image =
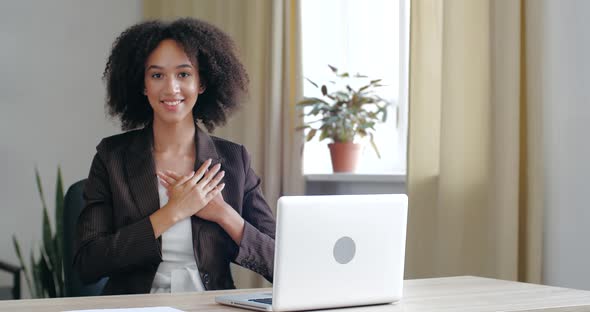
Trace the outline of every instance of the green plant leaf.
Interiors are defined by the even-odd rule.
[[[317,131],[316,129],[311,129],[308,133],[306,137],[306,141],[309,142],[315,135]]]
[[[30,255],[30,259],[32,275],[34,286],[35,291],[31,295],[35,298],[43,298],[44,296],[42,286],[39,264],[35,262],[34,256],[33,254],[33,250],[31,247]]]
[[[327,95],[328,91],[326,85],[322,85],[321,90],[322,94],[325,96]]]
[[[51,269],[49,265],[49,260],[47,256],[42,249],[40,251],[41,255],[40,259],[39,264],[41,283],[46,294],[51,298],[55,298],[56,296],[55,284],[53,274]]]
[[[46,209],[47,206],[45,200],[43,192],[43,190],[40,178],[39,172],[37,167],[35,167],[35,172],[36,182],[38,190],[41,200],[43,209]]]
[[[42,226],[43,240],[43,244],[51,260],[53,260],[55,252],[53,246],[54,246],[53,237],[50,224],[47,210],[44,207],[43,212],[43,221]]]
[[[31,296],[34,296],[33,286],[30,279],[28,271],[22,256],[20,245],[15,235],[12,236],[12,237],[15,250],[16,253],[25,278],[29,292],[30,292]]]
[[[299,131],[310,128],[312,127],[308,125],[303,125],[305,126],[299,126],[294,129],[297,131]]]
[[[325,101],[324,100],[317,98],[313,97],[311,98],[306,98],[303,100],[297,103],[296,106],[303,107],[307,106],[316,105],[319,103],[330,105]]]
[[[374,138],[373,133],[370,133],[370,142],[377,155],[378,158],[381,159],[381,156],[377,147],[374,141]]]
[[[318,85],[314,82],[308,78],[305,78],[305,79],[317,88],[318,88]]]
[[[330,65],[327,66],[333,71],[331,72],[337,73],[338,71],[339,70],[335,67]]]
[[[56,207],[55,214],[56,230],[54,239],[55,245],[55,272],[57,284],[57,295],[62,296],[64,293],[63,264],[63,224],[64,202],[64,194],[63,181],[62,176],[61,169],[58,165],[56,187]]]
[[[329,132],[327,127],[324,127],[321,132],[320,134],[319,141],[323,141],[325,139],[329,137]]]

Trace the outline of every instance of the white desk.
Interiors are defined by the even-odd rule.
[[[407,280],[404,285],[404,299],[398,304],[341,309],[346,312],[369,311],[413,312],[432,311],[446,311],[450,312],[473,311],[483,312],[488,311],[564,311],[568,312],[590,311],[590,291],[585,291],[475,277],[464,276],[459,277]],[[243,290],[215,291],[198,294],[193,293],[114,296],[5,301],[0,301],[0,311],[26,312],[45,311],[58,311],[84,309],[166,306],[172,307],[185,311],[249,311],[220,305],[214,303],[214,297],[221,294],[242,292],[261,291],[257,290]],[[333,312],[339,310],[327,310]]]

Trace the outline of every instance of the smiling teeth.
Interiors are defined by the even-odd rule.
[[[180,100],[176,101],[163,101],[164,104],[171,106],[175,106],[181,103],[182,101],[183,100]]]

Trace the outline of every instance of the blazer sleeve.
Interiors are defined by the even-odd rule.
[[[275,236],[275,228],[276,224],[271,210],[265,200],[261,190],[261,180],[255,173],[251,167],[250,162],[250,157],[242,145],[242,157],[246,173],[243,202],[242,215],[245,221],[243,235],[236,258],[234,262],[244,267],[254,271],[262,275],[270,282],[273,280]]]
[[[95,282],[101,278],[138,267],[144,267],[148,265],[157,266],[162,260],[160,243],[156,238],[149,217],[145,217],[135,222],[119,228],[115,226],[113,215],[113,204],[112,193],[109,183],[109,173],[105,164],[106,153],[102,149],[102,144],[99,144],[91,166],[88,179],[85,185],[83,196],[85,201],[85,206],[78,219],[76,231],[74,260],[73,265],[79,274],[81,279],[85,283]]]

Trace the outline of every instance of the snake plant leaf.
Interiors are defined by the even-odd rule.
[[[12,237],[15,250],[21,267],[22,268],[26,283],[29,291],[31,295],[34,295],[33,286],[30,279],[28,271],[22,256],[20,245],[15,235],[12,236]]]
[[[43,209],[46,209],[47,205],[46,204],[40,177],[39,172],[37,167],[35,167],[35,170],[36,182],[38,190],[41,200]]]
[[[43,221],[42,226],[43,240],[43,244],[48,255],[51,261],[55,260],[55,253],[52,233],[47,210],[43,208]],[[52,267],[54,264],[52,261]]]
[[[41,284],[49,297],[54,298],[56,297],[55,283],[52,271],[49,264],[49,259],[41,247],[40,253],[41,253],[39,264],[40,277],[41,279]]]
[[[33,249],[31,249],[30,254],[30,260],[31,266],[32,276],[34,288],[34,292],[31,293],[32,297],[37,298],[43,298],[43,291],[41,283],[41,277],[39,265],[35,260],[34,258]]]
[[[63,224],[64,202],[64,194],[63,181],[62,176],[61,169],[58,165],[56,187],[56,195],[55,199],[56,203],[55,215],[56,229],[55,235],[53,240],[55,247],[55,273],[57,277],[56,280],[58,284],[58,296],[64,294],[64,283],[62,275],[63,273],[63,245],[62,241],[63,235]]]

